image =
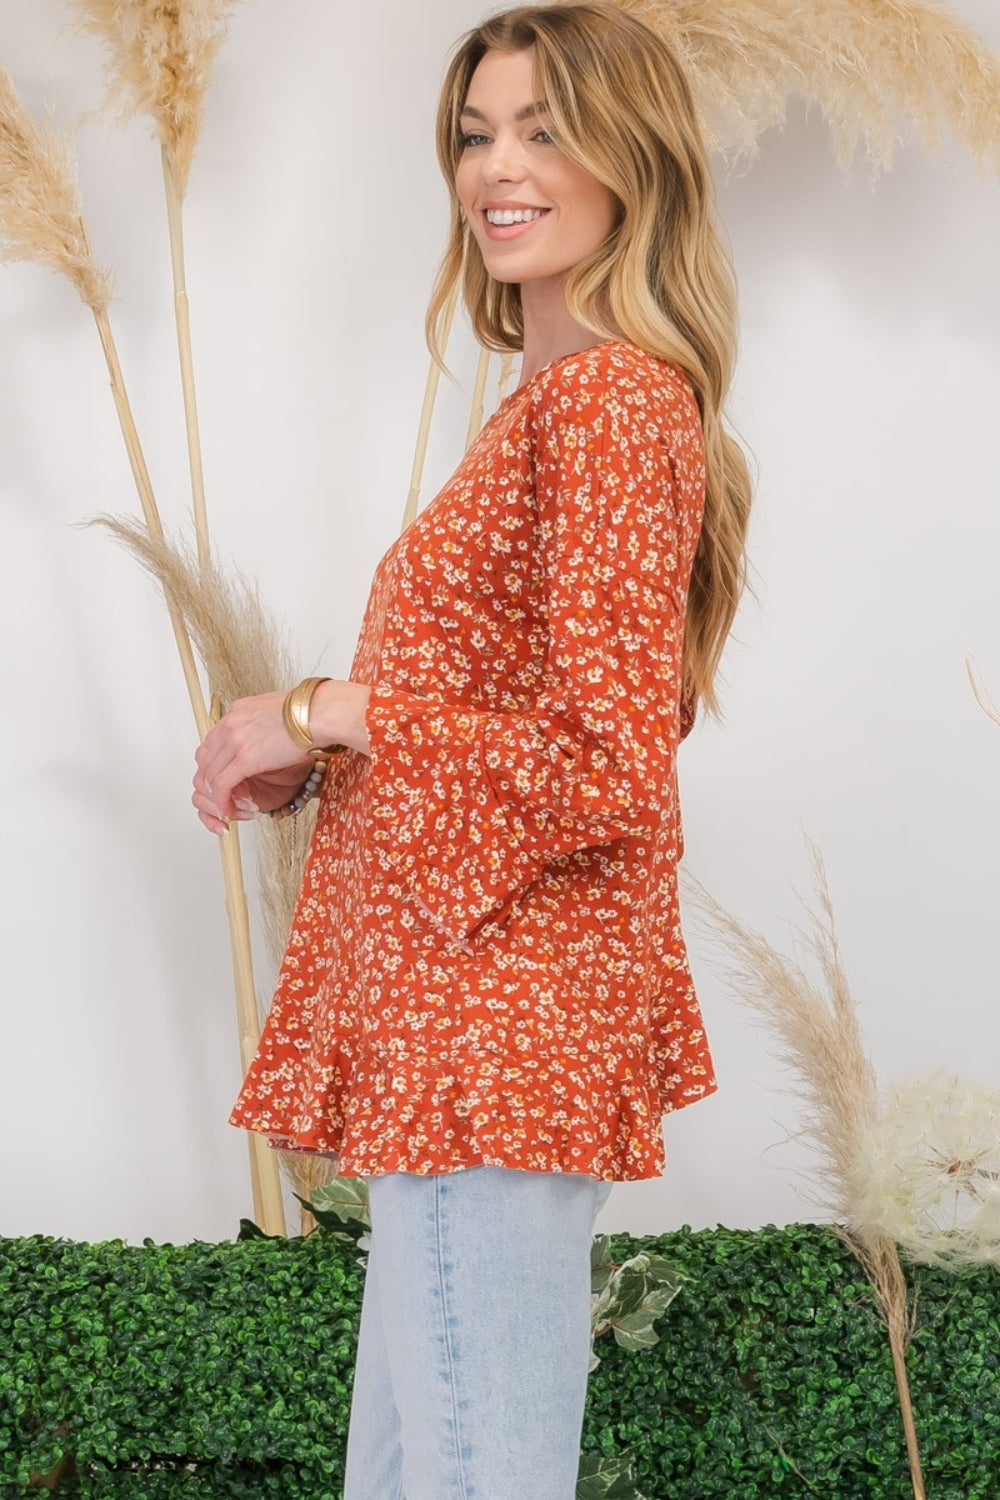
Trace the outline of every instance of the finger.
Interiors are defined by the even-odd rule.
[[[214,727],[207,734],[196,750],[195,757],[199,769],[210,781],[217,776],[219,768],[228,764],[238,754],[238,719],[230,712]]]
[[[228,826],[228,822],[215,800],[196,791],[191,800],[197,811],[199,816],[206,826],[212,825],[212,831],[225,831]],[[237,816],[245,819],[251,815],[238,812]]]
[[[224,818],[230,818],[236,815],[237,810],[233,798],[233,789],[245,782],[246,776],[231,747],[211,760],[203,760],[193,782],[196,792],[212,803],[217,814]]]
[[[232,786],[236,784],[236,775],[231,775],[226,771],[222,771],[212,785],[211,798],[220,817],[228,820],[240,815],[232,794]]]
[[[236,796],[252,801],[252,796],[246,784],[248,777],[255,769],[253,750],[246,742],[246,736],[236,732],[236,726],[224,722],[207,737],[200,748],[201,752],[197,757],[199,768],[194,784],[201,784],[208,796],[213,799],[220,814],[227,819],[236,815]]]
[[[195,806],[202,810],[213,812],[217,815],[221,813],[214,789],[200,776],[195,778],[194,788],[191,799]]]
[[[199,818],[205,828],[214,834],[221,836],[229,831],[228,824],[223,820],[215,817],[207,813],[199,811]]]
[[[200,769],[204,770],[219,755],[220,749],[225,743],[228,737],[228,726],[217,726],[208,732],[205,738],[198,746],[195,751],[195,759]]]
[[[233,759],[236,752],[227,736],[211,745],[205,740],[196,753],[196,761],[198,768],[197,777],[201,778],[202,782],[214,787],[224,769]]]
[[[254,790],[250,783],[250,778],[261,773],[262,769],[272,766],[270,762],[261,763],[259,747],[238,743],[230,746],[230,759],[213,763],[201,779],[210,785],[209,795],[214,802],[218,812],[224,818],[255,816],[259,809]]]

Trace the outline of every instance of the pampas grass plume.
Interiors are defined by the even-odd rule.
[[[216,57],[235,0],[73,0],[67,0],[82,30],[99,38],[110,52],[106,70],[109,103],[117,104],[126,117],[146,113],[154,120],[159,139],[171,158],[179,191],[183,194],[201,127],[206,92],[211,84]]]
[[[971,658],[966,658],[966,668],[974,696],[978,705],[983,711],[995,724],[1000,725],[1000,708],[990,693],[983,678],[979,668]]]
[[[896,1243],[882,1225],[872,1219],[865,1147],[878,1130],[879,1102],[876,1074],[865,1045],[840,954],[828,885],[820,851],[809,843],[817,895],[815,908],[806,907],[806,924],[796,935],[818,968],[822,984],[813,979],[797,960],[785,957],[757,933],[740,923],[692,877],[685,879],[703,924],[738,997],[763,1021],[775,1041],[777,1054],[793,1071],[792,1091],[802,1098],[805,1108],[801,1135],[813,1148],[819,1169],[814,1176],[815,1198],[840,1221],[833,1227],[852,1250],[868,1278],[886,1326],[898,1392],[915,1500],[924,1500],[925,1492],[904,1356],[914,1328],[914,1314]]]
[[[260,598],[257,588],[237,572],[229,579],[213,556],[204,567],[184,544],[153,535],[137,521],[122,517],[100,516],[94,522],[104,527],[142,566],[161,587],[166,598],[184,622],[212,684],[225,703],[287,687],[301,675],[295,669],[285,640]],[[270,956],[277,967],[284,952],[315,814],[314,806],[291,818],[276,820],[264,817],[254,826],[259,836],[257,869],[263,934]]]
[[[784,956],[761,936],[737,920],[690,874],[684,879],[720,967],[741,1002],[761,1018],[774,1040],[776,1054],[791,1069],[791,1089],[804,1103],[802,1136],[815,1154],[817,1165],[811,1199],[837,1219],[852,1221],[858,1196],[857,1165],[860,1144],[879,1116],[877,1077],[865,1046],[839,950],[825,869],[817,847],[809,845],[817,893],[817,911],[806,907],[806,925],[796,935],[814,961],[823,984],[812,977],[798,960]]]
[[[49,125],[39,128],[21,100],[8,73],[0,69],[0,258],[9,261],[27,261],[50,267],[71,279],[83,302],[97,312],[104,312],[110,299],[110,277],[94,260],[85,230],[71,148]]]
[[[846,172],[858,145],[864,144],[873,172],[890,166],[904,123],[933,154],[940,154],[942,132],[947,129],[967,148],[982,171],[1000,170],[1000,60],[945,7],[922,0],[818,0],[805,6],[798,0],[616,0],[665,36],[684,64],[703,115],[710,144],[722,154],[755,159],[760,135],[769,128],[784,126],[790,98],[817,105],[830,126],[837,160]]]
[[[184,622],[208,675],[225,702],[277,690],[298,679],[287,645],[253,585],[239,573],[227,577],[212,554],[203,564],[190,549],[125,517],[99,516],[92,524],[104,526],[162,588],[169,605]],[[315,817],[315,802],[293,818],[274,820],[266,817],[255,821],[258,895],[263,939],[276,969],[285,950]],[[280,1167],[300,1197],[310,1201],[315,1190],[329,1182],[336,1173],[336,1162],[315,1154],[275,1151]],[[299,1232],[306,1233],[312,1226],[312,1216],[303,1208]],[[263,1023],[268,1007],[255,997],[259,1021]]]

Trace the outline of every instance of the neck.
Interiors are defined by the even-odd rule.
[[[523,385],[547,364],[554,360],[590,347],[602,341],[602,337],[573,318],[567,309],[564,295],[565,275],[521,284],[521,296],[524,336],[522,365],[519,385]]]

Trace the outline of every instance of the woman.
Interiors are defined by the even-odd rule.
[[[438,153],[452,197],[451,237],[427,318],[433,352],[448,295],[459,278],[476,334],[487,347],[524,351],[520,383],[493,414],[444,489],[387,552],[377,570],[349,681],[321,680],[235,703],[199,749],[194,802],[206,827],[302,801],[315,747],[333,747],[277,995],[231,1120],[288,1148],[334,1155],[342,1174],[367,1178],[373,1226],[352,1402],[345,1500],[571,1500],[576,1484],[590,1342],[589,1253],[595,1218],[613,1183],[663,1172],[661,1116],[716,1088],[679,929],[675,870],[682,850],[674,758],[700,702],[714,708],[713,678],[740,594],[750,491],[744,459],[721,423],[735,345],[734,289],[713,222],[711,179],[687,85],[669,48],[633,16],[597,4],[569,4],[508,10],[463,37],[446,75],[438,116]]]

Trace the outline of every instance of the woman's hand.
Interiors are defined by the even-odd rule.
[[[197,769],[192,800],[202,823],[214,833],[225,833],[229,819],[248,818],[282,805],[305,783],[314,760],[292,741],[281,718],[285,693],[277,692],[237,700],[208,734],[196,753]]]
[[[237,700],[210,731],[196,753],[197,768],[192,801],[204,826],[219,835],[227,830],[228,820],[248,818],[284,805],[302,787],[313,767],[313,758],[292,740],[283,723],[282,708],[286,694],[280,691]],[[364,719],[369,689],[363,684],[330,681],[317,687],[310,710],[310,728],[318,746],[337,743],[368,751]]]
[[[314,765],[313,757],[309,756],[295,764],[282,770],[246,778],[232,789],[232,800],[235,810],[232,816],[237,820],[248,820],[286,805],[302,788]],[[205,827],[218,834],[226,833],[228,825],[219,815],[215,797],[206,792],[200,773],[195,779],[195,791],[192,800]]]

